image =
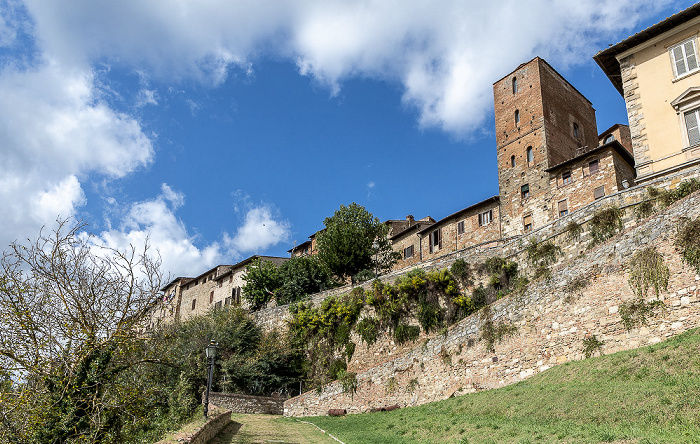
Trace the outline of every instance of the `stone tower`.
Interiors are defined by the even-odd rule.
[[[591,103],[544,60],[538,57],[521,65],[513,72],[494,83],[494,104],[502,232],[504,237],[516,236],[543,225],[554,219],[551,201],[557,181],[545,170],[572,158],[584,151],[598,146],[598,136],[594,110]]]

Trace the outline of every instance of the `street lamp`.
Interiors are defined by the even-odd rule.
[[[208,378],[207,383],[206,396],[204,406],[204,417],[206,420],[208,413],[209,395],[210,393],[213,373],[214,361],[217,352],[218,344],[211,340],[209,344],[205,350],[206,356],[209,360],[208,365]]]

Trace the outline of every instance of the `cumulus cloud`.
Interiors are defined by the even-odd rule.
[[[185,204],[185,195],[163,183],[160,193],[154,198],[127,205],[123,212],[106,221],[109,228],[96,235],[95,243],[124,251],[132,245],[139,247],[148,243],[151,253],[160,255],[163,265],[163,269],[175,276],[194,276],[221,263],[232,263],[277,244],[287,239],[290,231],[288,222],[276,220],[268,206],[251,207],[247,212],[243,224],[237,230],[234,236],[224,232],[220,241],[205,242],[198,236],[190,234],[184,222],[177,215],[177,211]],[[114,200],[112,204],[118,206]]]
[[[134,118],[113,110],[101,100],[91,71],[63,67],[56,62],[46,61],[30,70],[6,67],[0,74],[0,147],[0,201],[4,205],[0,216],[0,242],[5,245],[30,233],[36,233],[41,226],[52,224],[57,216],[70,217],[86,202],[80,181],[94,173],[110,178],[123,177],[131,172],[152,162],[153,152],[152,142],[141,130],[140,124]]]
[[[420,125],[442,128],[455,134],[467,135],[480,128],[491,109],[491,83],[534,55],[542,55],[557,66],[588,60],[593,52],[638,24],[641,18],[657,11],[671,1],[639,2],[628,0],[582,0],[574,3],[545,0],[487,2],[456,0],[371,0],[351,3],[343,0],[281,2],[273,0],[251,2],[211,1],[204,3],[168,0],[104,2],[85,0],[25,0],[37,24],[37,34],[49,53],[63,60],[81,61],[110,56],[127,64],[146,67],[157,75],[170,79],[194,76],[215,85],[222,82],[233,67],[248,72],[252,62],[262,55],[270,54],[296,61],[300,72],[328,86],[332,94],[340,90],[343,80],[356,76],[386,79],[403,84],[405,104],[419,111]]]
[[[110,228],[97,235],[99,242],[108,247],[125,251],[132,245],[139,247],[148,243],[152,253],[157,252],[162,260],[163,269],[177,276],[188,276],[214,266],[222,260],[223,256],[218,241],[202,247],[195,245],[196,238],[189,235],[186,226],[176,215],[176,211],[184,202],[184,195],[174,191],[167,185],[163,183],[160,194],[156,198],[135,203],[129,206],[127,211],[115,221],[107,221]]]
[[[226,235],[224,241],[228,248],[244,253],[254,253],[262,251],[281,242],[288,240],[290,233],[290,227],[288,222],[274,220],[269,208],[264,206],[249,209],[245,217],[245,222],[237,231],[234,237]]]

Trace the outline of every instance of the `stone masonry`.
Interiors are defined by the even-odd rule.
[[[605,342],[601,351],[606,354],[656,343],[697,325],[700,320],[700,277],[682,261],[672,245],[678,224],[683,218],[700,216],[700,193],[697,193],[592,250],[575,258],[555,271],[551,279],[533,282],[523,294],[502,299],[491,306],[493,321],[502,320],[516,326],[518,333],[495,345],[495,353],[485,349],[479,338],[482,320],[477,313],[451,327],[447,334],[419,340],[412,351],[388,360],[357,375],[359,388],[353,396],[343,392],[339,383],[328,384],[320,393],[312,391],[285,402],[285,416],[323,415],[331,408],[346,409],[350,414],[394,404],[404,406],[417,405],[472,391],[501,387],[529,377],[558,364],[583,358],[583,338],[592,335]],[[667,308],[645,326],[626,331],[621,323],[618,311],[620,304],[633,298],[625,265],[634,252],[647,245],[655,245],[671,270],[669,289],[660,296]],[[582,279],[586,287],[577,291],[569,291],[567,286],[575,279]]]

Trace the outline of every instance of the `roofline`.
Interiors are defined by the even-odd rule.
[[[556,169],[558,169],[569,164],[586,157],[599,152],[607,148],[612,148],[620,154],[626,162],[634,168],[634,159],[632,155],[628,150],[623,147],[619,141],[614,140],[606,144],[602,145],[595,148],[580,155],[546,169],[545,170],[546,172],[550,172]]]
[[[615,128],[620,126],[624,126],[629,127],[629,125],[620,123],[616,123],[604,131],[603,131],[598,135],[598,139],[599,138],[603,135],[609,132]]]
[[[392,235],[389,239],[393,241],[393,240],[406,235],[409,232],[413,230],[420,229],[421,226],[426,225],[431,226],[435,224],[437,222],[425,221],[416,221],[416,223],[399,232],[394,235]]]
[[[418,234],[422,234],[423,232],[428,231],[428,228],[433,228],[438,225],[442,224],[442,223],[454,218],[463,213],[474,209],[485,204],[493,202],[500,202],[500,196],[496,195],[489,198],[479,202],[460,210],[445,217],[434,223],[424,229],[419,231]]]
[[[286,251],[289,253],[291,253],[302,246],[307,244],[311,244],[313,242],[310,240],[308,240],[300,244],[295,246],[291,249]]]
[[[235,270],[239,269],[244,266],[256,259],[266,259],[264,258],[273,259],[278,259],[289,260],[290,258],[275,256],[258,255],[254,255],[237,263],[238,264],[231,265],[229,270],[214,278],[214,280],[219,280],[224,277],[229,275]]]
[[[193,278],[185,277],[177,277],[173,279],[167,284],[160,289],[160,291],[165,291],[167,288],[176,283],[176,281],[187,280],[193,280]]]
[[[535,56],[534,58],[526,62],[520,64],[517,68],[496,81],[492,84],[494,85],[499,82],[508,77],[517,71],[522,67],[536,60],[540,60],[542,62],[552,70],[556,75],[573,89],[577,93],[592,106],[592,102],[575,87],[562,75],[544,59],[539,56]]]
[[[621,71],[617,56],[639,45],[699,16],[700,16],[700,3],[697,3],[635,34],[595,54],[593,58],[603,71],[620,94],[624,97],[624,91],[622,86]]]

